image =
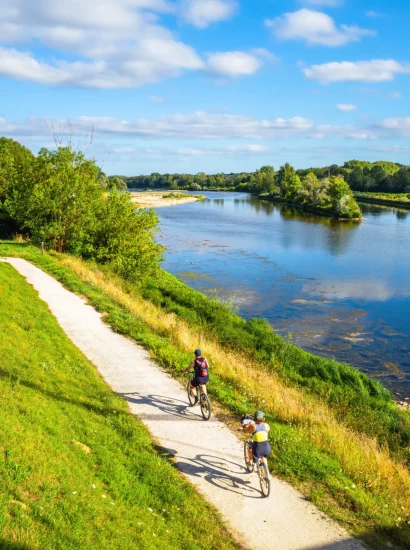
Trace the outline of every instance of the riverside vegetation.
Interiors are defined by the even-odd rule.
[[[362,202],[366,202],[374,204],[379,204],[383,205],[400,207],[405,208],[410,208],[410,193],[394,194],[396,193],[382,193],[360,192],[355,192],[354,194],[355,198]]]
[[[322,509],[376,548],[385,548],[388,541],[404,549],[410,545],[410,414],[396,407],[389,392],[376,381],[350,366],[311,355],[278,336],[262,319],[243,320],[223,304],[194,291],[154,265],[144,224],[142,225],[145,247],[140,246],[133,254],[148,254],[152,267],[149,276],[136,279],[132,270],[121,269],[123,262],[99,260],[98,248],[88,256],[61,253],[52,246],[49,254],[43,256],[38,249],[27,243],[3,242],[0,254],[25,257],[58,279],[68,288],[86,297],[91,304],[104,314],[104,319],[117,331],[133,338],[150,350],[152,357],[178,378],[190,359],[192,350],[199,346],[205,349],[214,369],[209,390],[227,420],[255,408],[263,408],[272,427],[270,436],[273,455],[270,462],[275,473],[295,484]],[[3,209],[10,216],[8,228],[19,226],[8,210],[8,173],[3,170]],[[64,180],[66,186],[76,185],[79,174],[77,168]],[[71,201],[59,203],[60,212],[71,208]],[[145,259],[135,258],[135,265],[142,265]],[[118,222],[118,230],[129,225]],[[120,243],[126,237],[122,234],[117,237]],[[156,230],[152,225],[148,237]],[[160,252],[155,248],[157,263]]]
[[[253,173],[220,173],[207,175],[203,171],[196,174],[155,174],[130,177],[121,177],[115,176],[110,178],[118,187],[120,180],[123,186],[142,189],[151,188],[206,190],[222,190],[248,191],[256,194],[273,191],[276,181],[276,174],[272,166],[265,166]],[[392,162],[382,161],[371,162],[356,160],[346,161],[341,167],[335,164],[329,166],[295,170],[297,175],[302,179],[311,172],[320,180],[334,176],[342,177],[348,184],[353,191],[396,193],[410,193],[410,166]]]

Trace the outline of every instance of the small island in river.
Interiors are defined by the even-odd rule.
[[[347,182],[342,177],[332,176],[320,180],[312,171],[301,178],[290,164],[285,164],[280,170],[276,177],[276,187],[268,193],[260,194],[259,198],[289,205],[321,215],[340,220],[358,221],[362,220],[362,213]]]
[[[162,191],[158,192],[131,192],[131,201],[135,203],[142,208],[153,208],[171,206],[204,200],[205,197],[201,195],[194,195],[178,192],[166,192]]]

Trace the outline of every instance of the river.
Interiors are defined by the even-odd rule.
[[[231,302],[242,317],[263,316],[277,332],[292,339],[297,345],[316,354],[331,356],[356,366],[380,380],[402,398],[410,394],[410,211],[361,204],[365,219],[360,223],[338,222],[260,200],[244,193],[208,192],[206,201],[156,209],[162,226],[158,238],[167,248],[163,267],[194,288]]]

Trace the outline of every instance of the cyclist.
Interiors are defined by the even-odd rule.
[[[202,353],[200,349],[194,351],[195,358],[190,364],[183,372],[184,375],[194,368],[194,377],[191,381],[191,395],[195,397],[195,401],[194,405],[198,404],[199,397],[198,399],[197,389],[200,385],[202,390],[206,395],[206,385],[209,380],[209,366],[206,358],[202,357]]]
[[[271,454],[271,450],[268,438],[270,427],[265,421],[264,413],[261,411],[256,411],[253,417],[253,421],[249,420],[249,415],[244,416],[241,421],[242,429],[245,433],[252,433],[253,437],[252,450],[252,458],[254,463],[257,464],[261,458],[262,460]]]

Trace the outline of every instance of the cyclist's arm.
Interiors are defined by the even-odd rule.
[[[253,421],[252,423],[248,424],[243,424],[240,429],[245,433],[253,433],[254,429],[255,431],[255,425]]]
[[[195,364],[195,360],[193,360],[188,367],[184,370],[182,374],[186,374],[191,370],[193,369]]]

